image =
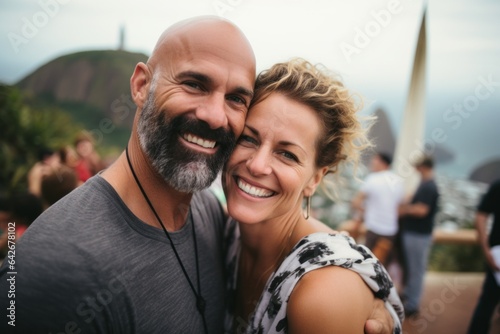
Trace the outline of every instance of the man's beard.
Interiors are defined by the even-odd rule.
[[[152,88],[149,93],[138,122],[138,133],[141,147],[149,159],[153,167],[162,178],[172,187],[181,192],[190,193],[204,189],[210,186],[217,176],[223,165],[228,159],[236,143],[234,132],[220,128],[214,130],[205,122],[182,115],[169,119],[160,111],[156,107]],[[216,152],[210,155],[196,152],[186,147],[180,142],[184,133],[190,133],[200,138],[216,141]]]

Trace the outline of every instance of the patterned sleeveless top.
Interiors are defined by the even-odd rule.
[[[369,249],[363,245],[356,244],[353,238],[340,234],[331,234],[320,232],[306,236],[299,241],[284,260],[276,271],[272,273],[257,304],[249,323],[242,319],[233,319],[232,311],[235,305],[236,285],[240,245],[238,224],[233,221],[226,226],[226,236],[228,243],[228,248],[226,260],[227,280],[227,304],[225,323],[225,333],[233,333],[235,329],[239,333],[287,333],[287,305],[289,297],[298,281],[309,271],[332,265],[352,270],[359,274],[367,285],[371,288],[377,298],[383,299],[387,308],[394,320],[394,333],[401,334],[401,325],[404,318],[404,310],[400,299],[390,277],[386,270]]]

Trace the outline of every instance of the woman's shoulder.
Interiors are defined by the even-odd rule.
[[[352,270],[338,266],[334,266],[330,265],[310,271],[304,274],[297,284],[292,293],[298,292],[298,295],[310,293],[315,294],[325,294],[326,291],[334,293],[332,294],[327,294],[329,301],[335,295],[339,296],[347,292],[350,294],[359,290],[365,290],[371,298],[373,295],[370,289],[366,284],[358,273]],[[305,295],[303,297],[307,298],[309,296]]]
[[[356,272],[338,266],[327,266],[306,273],[296,285],[291,294],[288,304],[287,314],[291,328],[300,332],[304,329],[317,333],[328,333],[334,330],[338,332],[363,332],[364,324],[371,312],[374,296],[370,289]]]
[[[311,217],[308,221],[310,228],[311,226],[312,231],[317,232],[333,233],[337,233],[339,232],[335,230],[330,227],[324,223],[318,220]]]
[[[350,236],[336,232],[332,233],[326,232],[315,232],[304,236],[297,242],[292,250],[291,254],[300,257],[300,262],[304,263],[306,259],[310,263],[317,262],[321,263],[326,260],[336,261],[329,263],[339,265],[349,260],[348,262],[355,261],[361,261],[374,257],[365,247],[358,244]],[[308,255],[307,259],[302,258],[306,254]]]

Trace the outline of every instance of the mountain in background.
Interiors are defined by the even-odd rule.
[[[377,108],[372,115],[376,117],[376,121],[371,128],[368,135],[374,146],[372,150],[363,155],[363,164],[368,165],[371,158],[375,152],[379,152],[388,154],[392,156],[394,155],[396,147],[396,139],[391,127],[389,118],[386,112],[381,108]],[[433,154],[436,164],[447,163],[454,160],[454,155],[452,151],[443,145],[437,144]]]
[[[135,111],[135,106],[130,95],[130,78],[137,62],[146,62],[148,58],[145,54],[128,52],[121,50],[101,50],[80,52],[62,56],[42,66],[16,84],[31,104],[56,106],[68,112],[74,120],[93,133],[96,140],[102,145],[111,145],[123,147],[127,141]]]
[[[101,50],[80,52],[62,56],[45,64],[20,81],[15,85],[23,92],[28,104],[56,107],[65,111],[78,123],[91,132],[101,148],[110,147],[117,147],[123,149],[127,142],[136,108],[131,98],[129,81],[137,62],[146,62],[148,58],[145,54],[128,52],[123,50]],[[372,128],[369,135],[376,145],[374,149],[394,154],[396,142],[396,137],[390,125],[390,120],[387,113],[380,107],[374,113],[378,120]],[[500,171],[495,163],[490,165],[488,161],[482,164],[489,166],[477,166],[472,173],[468,173],[471,179],[484,181],[500,177]],[[451,147],[437,144],[434,153],[438,169],[442,165],[456,164],[456,158],[455,153]],[[365,153],[362,161],[367,164],[374,151]],[[460,137],[470,140],[468,134]],[[448,130],[450,135],[457,131]],[[483,148],[488,143],[482,143]],[[444,125],[437,123],[440,127]]]
[[[497,180],[500,180],[500,158],[483,164],[479,166],[470,173],[469,179],[475,181],[486,183],[492,183]]]

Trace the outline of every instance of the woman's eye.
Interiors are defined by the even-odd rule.
[[[297,162],[299,161],[296,155],[293,154],[287,151],[284,151],[280,153],[282,156],[289,160],[291,160]]]
[[[241,144],[257,144],[257,142],[253,137],[246,135],[242,134],[240,137],[238,142]]]

